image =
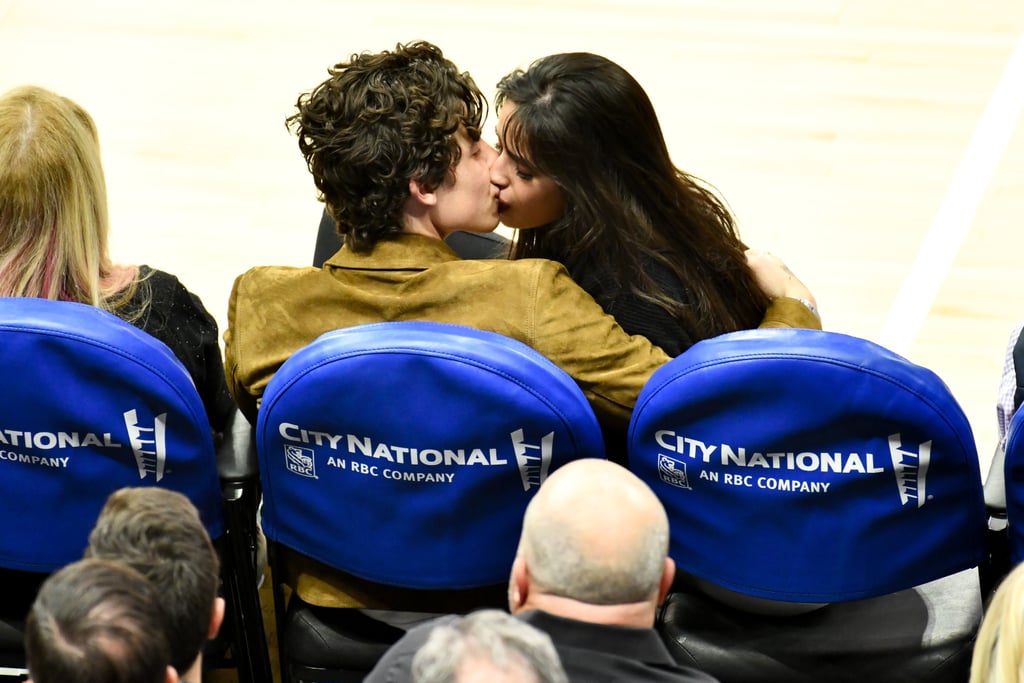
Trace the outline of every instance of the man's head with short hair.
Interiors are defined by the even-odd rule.
[[[352,251],[367,252],[380,240],[403,232],[403,214],[410,191],[410,180],[418,181],[429,192],[453,180],[453,170],[460,160],[459,134],[478,142],[487,109],[486,99],[468,74],[462,73],[432,44],[421,41],[397,45],[394,51],[356,54],[327,70],[331,77],[297,100],[297,112],[286,121],[299,137],[299,145],[323,201]]]
[[[567,679],[549,635],[498,610],[482,610],[433,628],[426,642],[417,652],[412,661],[412,683],[566,683]]]
[[[163,596],[170,625],[169,638],[173,665],[183,676],[193,667],[206,641],[216,635],[223,615],[223,600],[217,597],[219,582],[219,559],[196,509],[187,497],[177,492],[157,487],[121,488],[108,498],[90,535],[85,557],[97,557],[125,562],[150,580]]]
[[[27,619],[25,635],[26,654],[30,675],[35,683],[171,683],[177,680],[176,672],[169,666],[170,652],[160,594],[150,581],[125,564],[109,560],[87,559],[69,565],[49,577],[42,585]]]
[[[668,557],[669,530],[666,512],[654,493],[630,471],[610,461],[588,458],[569,463],[550,475],[526,509],[522,534],[510,584],[510,607],[513,613],[536,608],[573,618],[602,611],[611,624],[621,617],[624,625],[652,626],[656,605],[663,599],[674,577],[674,563]]]

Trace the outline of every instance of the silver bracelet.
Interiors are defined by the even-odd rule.
[[[805,305],[818,319],[820,322],[821,317],[819,312],[817,308],[812,302],[807,299],[799,297],[792,297],[795,299]]]

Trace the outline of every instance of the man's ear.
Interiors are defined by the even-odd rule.
[[[179,677],[177,672],[172,666],[168,665],[166,669],[165,679],[165,683],[179,683]]]
[[[214,603],[208,631],[208,640],[213,640],[217,635],[224,619],[225,611],[225,600],[221,597],[217,597]]]
[[[657,604],[662,604],[673,583],[676,571],[676,566],[672,558],[666,557],[662,576],[659,588]]]
[[[514,561],[510,578],[508,595],[509,601],[509,610],[511,614],[516,614],[526,602],[529,596],[529,571],[525,559],[522,555],[517,555]]]
[[[415,179],[410,179],[409,184],[409,189],[410,197],[417,202],[425,206],[434,206],[437,202],[436,190],[428,190],[424,184]]]

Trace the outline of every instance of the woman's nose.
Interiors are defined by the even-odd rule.
[[[490,175],[492,183],[500,187],[505,187],[508,183],[508,175],[505,166],[506,166],[505,157],[495,152],[495,155],[490,165]]]

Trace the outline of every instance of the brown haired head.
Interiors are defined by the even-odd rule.
[[[349,61],[338,63],[329,69],[330,78],[297,99],[297,112],[286,121],[298,136],[299,146],[321,196],[351,250],[368,252],[378,240],[402,232],[401,214],[409,192],[409,181],[415,179],[431,190],[441,185],[459,160],[459,150],[454,134],[463,126],[473,140],[479,139],[482,122],[486,114],[486,100],[469,75],[461,72],[435,45],[421,41],[397,45],[395,50],[351,55]]]

